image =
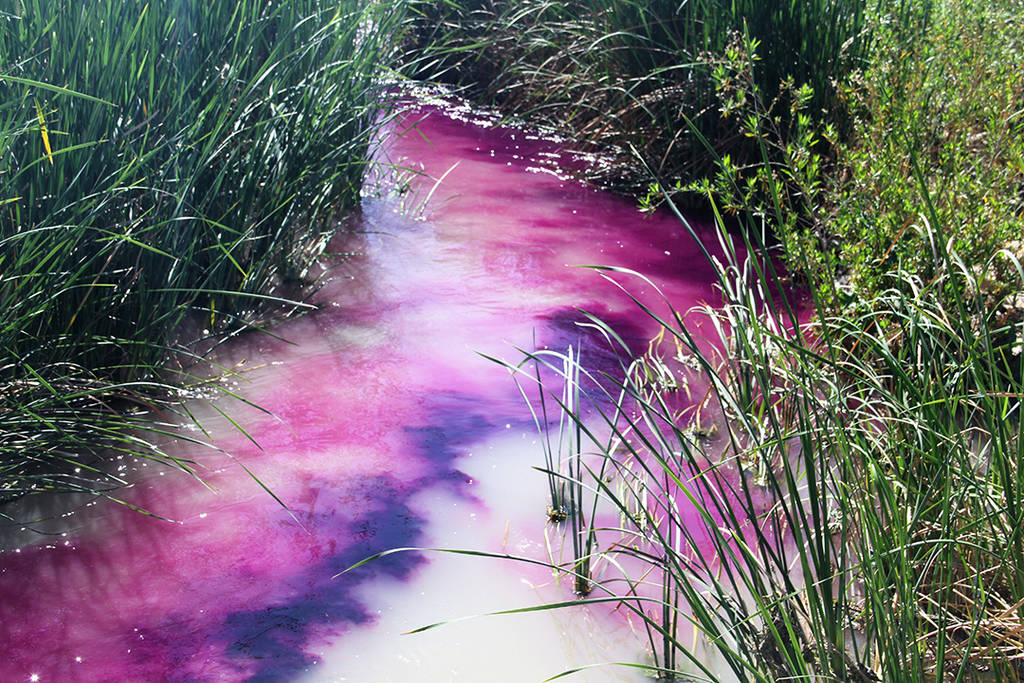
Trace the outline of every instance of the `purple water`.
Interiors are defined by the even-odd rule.
[[[201,404],[194,406],[226,455],[181,447],[178,454],[197,459],[208,489],[178,472],[144,474],[123,497],[172,521],[150,518],[116,505],[97,506],[70,518],[67,534],[40,541],[29,532],[17,536],[0,556],[0,681],[218,680],[479,681],[540,680],[572,667],[602,661],[641,661],[643,647],[621,615],[607,608],[470,620],[417,635],[401,633],[436,621],[571,597],[545,570],[513,563],[437,554],[396,553],[335,578],[338,573],[371,554],[402,546],[445,546],[546,557],[549,545],[561,543],[545,525],[545,477],[530,468],[542,464],[535,426],[507,371],[479,354],[520,361],[517,349],[581,347],[586,364],[615,371],[615,358],[595,332],[578,326],[583,308],[607,321],[639,351],[657,330],[624,293],[581,264],[619,265],[646,273],[681,311],[718,298],[711,288],[714,273],[680,222],[664,214],[644,218],[629,202],[563,179],[554,171],[565,158],[556,143],[514,129],[479,127],[430,108],[402,116],[395,129],[418,128],[389,144],[390,159],[422,168],[403,196],[367,197],[358,235],[338,236],[334,248],[358,254],[328,271],[317,311],[274,330],[282,340],[252,335],[221,351],[216,362],[240,371],[231,388],[271,414],[230,399],[217,404],[246,430],[247,437]],[[629,681],[637,676],[619,668],[579,673],[574,680]],[[658,300],[643,281],[622,277],[632,293],[654,304]],[[288,506],[282,509],[232,458],[247,467]],[[711,227],[698,226],[713,243]]]

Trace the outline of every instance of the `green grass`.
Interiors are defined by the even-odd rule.
[[[383,70],[390,64],[401,35],[402,3],[302,0],[275,3],[108,0],[86,3],[18,0],[0,18],[0,302],[5,314],[0,329],[0,500],[45,489],[107,489],[119,482],[97,465],[97,455],[111,450],[169,460],[138,431],[137,410],[162,415],[171,386],[186,382],[189,357],[233,333],[297,308],[283,300],[300,292],[308,268],[325,247],[339,213],[356,207],[381,109]]]
[[[716,150],[746,161],[757,158],[757,148],[720,114],[713,72],[727,46],[745,31],[761,45],[763,57],[754,73],[757,85],[770,99],[787,93],[781,84],[788,78],[813,88],[812,109],[817,120],[846,120],[845,103],[834,85],[861,64],[870,41],[867,0],[809,0],[801,2],[746,2],[649,0],[507,1],[452,0],[423,3],[417,55],[425,55],[423,63],[446,68],[445,80],[467,86],[470,91],[501,103],[507,110],[541,120],[564,130],[579,143],[592,143],[613,154],[615,163],[591,170],[591,177],[614,188],[640,192],[650,182],[649,167],[666,184],[700,178],[715,166],[704,152],[701,136],[711,141]]]
[[[627,165],[598,171],[606,180],[618,173],[644,209],[696,190],[714,211],[724,240],[751,240],[752,261],[728,257],[718,272],[724,307],[704,310],[717,353],[692,336],[678,313],[657,321],[663,329],[648,355],[625,358],[619,374],[583,384],[605,388],[605,395],[566,394],[589,373],[571,353],[536,352],[512,370],[522,384],[541,383],[537,363],[562,376],[534,408],[548,444],[575,433],[574,452],[563,462],[549,446],[544,468],[553,500],[565,490],[591,491],[588,515],[569,525],[574,560],[553,566],[572,582],[590,581],[595,601],[615,601],[641,620],[654,659],[648,671],[666,681],[694,675],[715,680],[1016,681],[1024,677],[1024,541],[1021,537],[1024,286],[1021,50],[1024,42],[1019,3],[952,0],[891,3],[732,3],[728,11],[699,15],[715,3],[595,2],[476,3],[464,13],[455,2],[439,5],[443,43],[431,53],[452,70],[452,78],[585,140],[628,154]],[[794,280],[813,295],[814,319],[802,328],[785,293]],[[723,674],[691,648],[693,629],[717,652]],[[679,391],[709,385],[688,413],[678,412]],[[619,512],[619,525],[597,525],[594,505]],[[729,231],[722,210],[734,213],[741,229]],[[789,274],[774,272],[775,256],[785,256]],[[612,273],[628,291],[635,274]],[[708,416],[717,416],[718,436],[707,432]],[[595,574],[597,567],[622,567],[619,574]],[[640,300],[637,315],[654,315]]]
[[[585,577],[601,602],[615,595],[645,628],[654,658],[649,670],[665,681],[700,675],[716,681],[839,680],[851,681],[1019,680],[1024,634],[1024,562],[1020,497],[1024,490],[1021,400],[1024,363],[997,342],[1007,332],[975,296],[958,309],[945,309],[935,292],[955,281],[975,282],[956,252],[944,251],[948,275],[927,284],[900,270],[892,278],[911,283],[913,295],[893,287],[875,302],[892,326],[882,333],[871,318],[823,318],[802,328],[789,301],[782,292],[769,261],[726,259],[719,272],[724,308],[703,308],[713,339],[694,339],[678,311],[660,319],[661,340],[640,358],[626,358],[619,374],[594,378],[599,393],[580,391],[580,370],[568,353],[540,352],[526,356],[562,377],[544,390],[562,415],[546,424],[578,434],[588,467],[567,468],[559,477],[568,485],[596,493],[585,525],[568,529],[573,545],[588,539],[587,563],[552,564],[576,586]],[[683,414],[678,411],[680,387],[710,386]],[[692,650],[694,630],[718,654],[719,668]],[[654,285],[633,272],[613,271],[623,288]],[[593,509],[617,510],[619,525],[597,525]],[[511,367],[521,382],[535,381],[526,366]],[[565,386],[576,387],[577,399],[565,402]],[[591,566],[622,568],[594,576]],[[645,302],[637,301],[641,314],[655,316]],[[708,419],[720,427],[716,436],[707,433]],[[970,337],[961,332],[982,319]]]

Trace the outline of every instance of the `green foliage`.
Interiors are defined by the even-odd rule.
[[[651,170],[664,181],[693,180],[712,170],[714,162],[703,152],[705,139],[717,150],[747,161],[758,158],[758,149],[721,119],[710,63],[723,54],[733,34],[745,32],[761,45],[762,58],[752,73],[758,89],[772,99],[786,80],[811,87],[812,97],[805,111],[816,119],[845,119],[842,102],[833,86],[860,63],[870,36],[865,24],[867,0],[817,0],[802,2],[766,2],[593,0],[508,2],[501,0],[482,2],[425,3],[429,7],[445,6],[444,30],[432,34],[443,41],[427,49],[434,54],[463,55],[445,78],[481,90],[511,110],[537,117],[569,132],[577,141],[594,143],[616,154],[615,163],[594,170],[597,180],[642,194]]]
[[[925,219],[971,265],[983,266],[999,248],[1024,232],[1024,118],[1024,30],[1018,2],[982,3],[961,0],[945,3],[932,14],[929,30],[904,34],[890,31],[880,40],[870,67],[851,83],[850,97],[859,113],[853,139],[839,154],[844,176],[834,199],[834,219],[824,228],[838,241],[839,261],[849,274],[849,287],[858,298],[869,299],[892,284],[883,278],[897,266],[926,280],[935,276],[939,262],[922,226]]]
[[[1024,72],[1020,61],[1024,30],[1013,3],[979,5],[956,1],[938,7],[905,5],[899,17],[894,10],[872,15],[874,41],[868,66],[845,80],[840,91],[852,116],[849,136],[839,135],[837,121],[818,121],[808,113],[813,98],[809,86],[787,79],[773,98],[754,79],[761,45],[748,36],[739,36],[714,63],[713,75],[724,113],[739,133],[761,146],[759,158],[740,162],[725,153],[714,173],[687,188],[715,198],[730,212],[752,211],[770,225],[794,272],[810,281],[830,307],[870,311],[876,298],[889,288],[903,286],[891,279],[898,271],[929,282],[947,268],[940,254],[950,248],[975,271],[990,312],[1000,310],[1005,317],[1022,318],[1021,279],[1010,260],[1022,258],[1020,239],[1024,216],[1024,130],[1022,121]],[[965,293],[965,282],[935,293],[951,305]]]
[[[17,0],[0,17],[0,308],[0,498],[52,487],[88,488],[91,482],[112,482],[102,473],[82,474],[106,447],[150,455],[154,450],[131,434],[132,419],[116,417],[127,405],[155,408],[152,397],[167,389],[152,382],[200,336],[217,337],[257,322],[265,303],[279,303],[286,284],[301,281],[310,262],[324,247],[338,212],[356,205],[381,103],[380,69],[400,35],[401,4],[302,0],[272,3],[111,0],[83,3],[54,0]]]
[[[948,309],[936,294],[955,280],[977,286],[977,279],[955,252],[939,249],[950,269],[928,284],[903,270],[890,275],[910,288],[887,290],[875,303],[882,316],[827,318],[805,327],[767,259],[738,257],[734,241],[719,224],[727,254],[717,268],[725,306],[703,308],[705,337],[697,339],[678,311],[660,318],[639,299],[641,310],[662,327],[646,354],[634,358],[612,329],[594,320],[625,357],[620,373],[588,376],[591,388],[571,403],[560,399],[566,382],[578,388],[580,368],[568,356],[545,350],[527,357],[563,375],[547,395],[582,439],[589,467],[561,474],[566,484],[594,491],[602,509],[618,512],[620,527],[594,521],[572,533],[593,543],[586,567],[598,601],[614,600],[646,630],[654,660],[644,667],[662,680],[815,680],[872,681],[1019,680],[1017,656],[1024,646],[1024,546],[1022,496],[1022,358],[1009,356],[996,343],[1006,329],[986,316],[980,298]],[[584,568],[574,562],[551,565],[575,584]],[[637,277],[648,292],[656,285],[630,271],[602,268],[615,280]],[[521,367],[515,368],[522,382],[534,379]],[[715,657],[692,649],[700,641]],[[746,242],[750,255],[764,246]],[[689,389],[709,386],[703,397]]]
[[[817,121],[808,112],[814,97],[813,88],[788,78],[781,83],[777,94],[770,101],[754,77],[754,69],[760,60],[759,43],[748,36],[737,34],[720,57],[710,61],[713,67],[712,74],[724,119],[731,121],[741,135],[753,142],[759,150],[757,158],[740,164],[728,153],[720,157],[714,149],[707,150],[717,161],[717,167],[707,176],[686,185],[685,190],[715,200],[722,209],[732,214],[750,213],[771,229],[798,276],[818,283],[831,283],[836,269],[835,255],[819,246],[818,234],[830,219],[829,206],[833,201],[836,146],[840,144],[840,136],[833,121]]]

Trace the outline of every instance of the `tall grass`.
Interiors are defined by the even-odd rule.
[[[721,154],[729,153],[744,163],[757,158],[757,148],[721,115],[714,74],[717,62],[736,35],[746,33],[761,45],[763,58],[757,65],[756,82],[769,99],[786,95],[785,81],[808,86],[815,92],[812,110],[816,119],[846,120],[845,103],[835,85],[861,64],[870,41],[866,13],[871,4],[866,0],[817,0],[801,2],[581,0],[562,2],[531,0],[524,2],[451,0],[443,3],[424,3],[417,55],[424,52],[449,69],[445,77],[501,102],[506,108],[547,122],[570,132],[575,141],[595,143],[614,153],[615,163],[592,169],[595,179],[614,187],[640,192],[649,180],[645,165],[667,182],[696,180],[713,169],[699,137],[707,138]],[[635,149],[645,163],[636,164]]]
[[[704,308],[714,347],[692,335],[679,311],[660,318],[642,301],[637,304],[660,324],[666,349],[624,362],[620,373],[586,385],[605,388],[560,408],[583,436],[591,467],[565,475],[567,480],[599,493],[604,505],[619,512],[620,525],[589,524],[599,551],[590,561],[624,569],[622,575],[605,575],[597,584],[597,595],[615,595],[643,620],[656,659],[649,668],[662,680],[684,679],[696,672],[713,680],[844,680],[849,681],[1020,680],[1024,645],[1024,555],[1021,551],[1022,434],[1023,361],[997,340],[1007,337],[1003,323],[988,315],[980,296],[966,296],[962,307],[946,309],[935,292],[947,286],[977,286],[976,277],[921,216],[917,227],[936,243],[943,275],[927,284],[898,269],[890,273],[894,286],[876,303],[892,326],[879,330],[876,318],[823,318],[805,327],[767,260],[728,258],[719,269],[724,308]],[[703,379],[709,388],[680,412],[679,385],[699,387]],[[695,634],[717,653],[719,668],[692,649]],[[671,384],[636,369],[655,363],[678,378]],[[716,437],[700,439],[701,422],[712,418],[721,427]],[[578,582],[580,564],[552,566]],[[543,352],[550,369],[560,368],[558,354]],[[556,381],[548,400],[565,390]]]
[[[117,482],[96,468],[95,457],[109,447],[166,459],[136,434],[124,410],[156,409],[155,397],[166,396],[166,382],[181,383],[168,362],[195,352],[198,338],[215,339],[261,321],[269,303],[280,306],[326,243],[339,212],[356,207],[384,86],[377,80],[401,34],[402,3],[305,0],[219,3],[189,2],[19,0],[0,16],[0,305],[0,499],[50,488],[103,488]]]
[[[525,358],[562,377],[541,388],[540,424],[579,436],[575,451],[586,466],[568,472],[545,465],[550,490],[593,490],[619,523],[607,524],[593,513],[573,534],[573,561],[550,563],[577,586],[582,577],[593,583],[594,602],[614,601],[640,619],[655,659],[646,668],[661,679],[905,681],[1020,680],[1024,675],[1024,560],[1021,470],[1024,384],[1024,254],[1020,242],[1021,23],[1014,2],[782,3],[485,2],[464,6],[453,0],[443,5],[441,34],[455,40],[431,51],[470,84],[586,139],[618,146],[639,160],[623,174],[637,188],[654,178],[650,200],[667,200],[672,181],[709,174],[714,178],[688,187],[705,191],[718,221],[725,259],[715,261],[724,306],[703,309],[712,340],[695,338],[671,303],[635,302],[662,329],[648,354],[632,358],[625,344],[620,372],[592,379],[570,354],[536,352]],[[791,299],[768,244],[780,243],[793,274],[812,284],[813,315],[808,322]],[[743,230],[729,232],[718,207],[738,212]],[[511,368],[523,384],[545,382],[526,365]],[[722,669],[692,647],[694,634],[714,651]],[[593,541],[586,566],[575,543],[584,537]],[[627,291],[637,273],[613,273]],[[621,568],[619,574],[593,574],[596,565]],[[589,387],[566,401],[566,387]]]

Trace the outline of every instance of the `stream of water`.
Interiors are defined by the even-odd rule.
[[[145,516],[114,504],[95,505],[66,519],[59,535],[41,537],[29,529],[8,531],[0,562],[0,681],[169,681],[302,680],[359,682],[538,681],[591,663],[645,661],[643,641],[611,606],[474,618],[416,634],[402,634],[435,622],[573,598],[568,586],[542,567],[442,553],[403,552],[337,575],[371,554],[401,546],[463,548],[544,558],[551,552],[541,455],[535,423],[507,371],[480,354],[519,361],[518,349],[580,347],[588,365],[615,371],[614,359],[597,333],[581,325],[583,308],[610,323],[627,342],[642,350],[656,330],[625,294],[581,263],[635,268],[652,279],[680,311],[716,297],[710,286],[715,276],[684,227],[670,215],[642,216],[631,203],[566,179],[558,170],[573,161],[558,142],[511,128],[486,126],[435,105],[411,110],[395,121],[396,139],[386,147],[390,160],[423,171],[407,177],[406,192],[367,196],[356,234],[339,235],[333,248],[356,254],[328,271],[316,298],[320,309],[263,335],[243,337],[217,353],[218,364],[238,371],[229,386],[267,413],[238,400],[217,404],[246,430],[244,434],[198,404],[195,408],[224,454],[176,446],[176,454],[197,459],[207,488],[179,472],[142,472],[125,499],[168,520]],[[642,680],[634,670],[601,666],[568,679],[595,682]],[[288,507],[277,504],[238,464],[242,463]],[[641,280],[625,280],[639,298],[652,295]]]

